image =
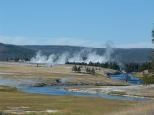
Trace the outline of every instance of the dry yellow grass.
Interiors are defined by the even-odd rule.
[[[1,62],[0,65],[0,74],[7,77],[31,77],[52,78],[70,77],[72,77],[75,82],[80,81],[78,82],[83,81],[88,83],[89,82],[93,83],[94,82],[106,82],[114,84],[124,84],[119,81],[113,80],[106,77],[101,74],[100,73],[104,71],[102,70],[98,73],[100,74],[92,75],[88,74],[76,73],[72,72],[72,65],[57,65],[52,67],[46,66],[36,67],[36,64],[29,64],[17,63],[13,63]]]
[[[151,100],[153,101],[141,103],[136,105],[132,107],[129,107],[123,110],[111,113],[110,115],[154,115],[154,100]]]
[[[10,90],[8,91],[0,90],[0,111],[7,110],[12,107],[28,107],[28,110],[38,111],[51,110],[58,110],[58,113],[54,113],[57,115],[100,115],[105,115],[109,113],[114,111],[118,111],[125,108],[133,105],[137,103],[135,102],[121,101],[111,100],[100,98],[85,97],[67,96],[46,95],[32,94],[28,94],[16,91],[15,90],[11,91]]]
[[[0,90],[0,111],[7,110],[11,107],[28,107],[28,110],[38,111],[51,110],[58,110],[58,112],[53,114],[56,115],[109,115],[107,114],[116,115],[152,115],[154,106],[153,102],[142,104],[144,103],[131,102],[127,101],[111,100],[100,98],[83,97],[69,96],[44,95],[36,94],[28,94],[16,91],[14,88],[9,89],[8,87],[1,87]],[[101,74],[100,73],[94,76],[92,75],[77,73],[73,73],[71,70],[72,66],[70,65],[61,65],[50,67],[44,66],[40,67],[36,67],[36,65],[32,65],[15,63],[0,63],[0,75],[4,77],[10,77],[21,78],[19,77],[28,78],[26,77],[32,78],[30,77],[35,78],[39,77],[44,78],[56,78],[65,77],[70,76],[68,77],[73,77],[74,81],[79,81],[92,82],[103,81],[111,83],[115,83],[119,84],[119,82],[113,81],[108,78],[105,77]],[[148,90],[144,93],[146,94],[150,93],[149,94],[153,93],[153,89]]]

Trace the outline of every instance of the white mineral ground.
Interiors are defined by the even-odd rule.
[[[26,114],[35,114],[40,113],[38,114],[43,113],[41,114],[46,113],[50,113],[48,114],[53,113],[59,112],[57,111],[59,110],[54,110],[50,109],[42,111],[29,111],[28,108],[30,107],[8,107],[7,106],[8,110],[5,110],[4,113],[7,114],[16,114],[20,115],[23,114],[21,115]]]
[[[105,93],[107,94],[113,92],[124,92],[127,94],[125,95],[134,96],[149,97],[154,98],[154,89],[153,91],[154,85],[145,86],[143,85],[133,85],[131,86],[103,86],[96,88],[70,88],[67,90],[80,92],[87,93]]]

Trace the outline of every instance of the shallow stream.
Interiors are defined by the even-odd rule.
[[[0,77],[0,85],[6,86],[10,86],[15,87],[19,90],[23,92],[30,93],[44,94],[59,95],[66,95],[81,96],[96,97],[100,97],[108,99],[124,100],[135,101],[144,101],[148,99],[141,97],[124,96],[118,95],[112,95],[104,93],[92,93],[86,92],[72,91],[68,90],[63,86],[52,86],[36,87],[30,85],[36,83],[37,80],[31,79],[18,79],[8,78],[4,78]]]
[[[125,73],[114,74],[108,73],[108,76],[113,79],[117,79],[120,80],[125,81],[132,84],[142,84],[143,82],[143,81],[136,77],[131,74]]]

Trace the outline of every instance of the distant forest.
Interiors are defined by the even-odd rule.
[[[12,60],[17,61],[22,60],[29,61],[32,57],[36,55],[36,52],[41,51],[42,51],[43,54],[49,56],[50,54],[54,54],[58,55],[67,52],[71,55],[83,50],[84,49],[86,49],[95,52],[99,55],[103,55],[104,54],[106,49],[104,48],[89,48],[73,46],[65,46],[47,45],[33,45],[19,46],[15,45],[7,44],[0,43],[0,61],[8,61]],[[114,49],[113,50],[113,54],[110,56],[115,59],[116,59],[122,63],[144,63],[149,61],[151,56],[151,53],[152,49],[148,48],[138,48],[140,49],[135,48],[127,49],[116,48]]]
[[[88,63],[82,63],[70,62],[66,62],[66,64],[70,64],[75,65],[73,70],[78,71],[80,71],[80,65],[83,66],[81,65],[90,66],[99,67],[112,69],[120,71],[124,71],[123,70],[127,72],[127,73],[132,72],[141,72],[145,70],[149,70],[152,69],[151,63],[150,62],[146,62],[141,64],[137,63],[132,63],[121,65],[118,64],[113,62],[107,63],[109,62],[103,63],[95,63],[91,62],[87,64]],[[76,64],[77,65],[79,65],[78,69],[77,67]]]

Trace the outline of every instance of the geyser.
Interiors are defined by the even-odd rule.
[[[102,55],[97,54],[97,52],[92,50],[89,48],[85,48],[80,51],[73,53],[75,54],[70,54],[70,52],[65,52],[59,55],[55,54],[50,54],[49,56],[43,55],[44,54],[40,52],[42,51],[37,52],[35,57],[34,57],[29,61],[32,63],[42,63],[51,65],[60,64],[65,64],[67,62],[79,62],[90,63],[88,62],[98,63],[96,62],[102,63],[114,61],[112,58],[113,51],[113,47],[112,49],[111,44],[107,43],[106,45],[106,49],[104,53],[102,53]]]

